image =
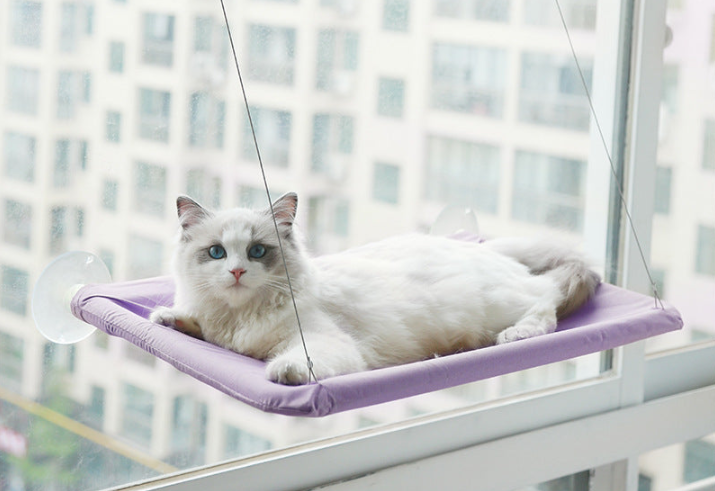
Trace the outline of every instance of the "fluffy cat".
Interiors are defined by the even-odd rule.
[[[558,319],[580,307],[593,293],[601,278],[589,269],[580,254],[561,246],[523,239],[493,239],[480,244],[440,237],[413,235],[392,238],[336,254],[309,258],[294,227],[297,205],[297,195],[290,192],[274,202],[273,209],[313,369],[317,378],[395,365],[553,332]],[[311,379],[299,333],[271,210],[235,209],[215,212],[205,209],[187,196],[176,199],[181,230],[174,258],[176,293],[174,307],[161,307],[151,314],[151,320],[237,352],[266,361],[268,379],[285,384],[305,384]]]

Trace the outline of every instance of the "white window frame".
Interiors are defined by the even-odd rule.
[[[613,369],[595,378],[375,428],[159,478],[147,483],[127,487],[134,490],[170,490],[277,489],[319,488],[340,491],[370,489],[410,489],[491,490],[512,489],[590,469],[592,491],[637,491],[638,456],[649,450],[715,433],[715,341],[646,356],[643,340],[613,351]],[[611,56],[597,55],[594,61],[594,96],[606,142],[618,149],[623,135],[629,135],[624,157],[628,182],[640,185],[626,187],[627,201],[645,253],[648,258],[654,194],[662,57],[660,48],[664,41],[666,0],[599,2],[599,22],[607,22],[609,29],[599,29],[599,42]],[[633,290],[648,291],[647,277],[629,230],[624,225],[619,283]],[[608,196],[587,196],[585,240],[601,237],[608,224]],[[588,178],[590,187],[608,189],[610,172],[597,134],[593,136]],[[680,491],[714,489],[712,479],[685,486]],[[625,120],[621,92],[629,81],[629,120]],[[602,251],[589,251],[605,258],[605,243]]]

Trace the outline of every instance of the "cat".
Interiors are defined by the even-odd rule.
[[[318,379],[370,369],[391,366],[527,338],[553,332],[559,319],[573,312],[592,296],[601,278],[589,268],[582,255],[564,246],[527,239],[492,239],[479,243],[427,235],[398,236],[335,254],[309,258],[295,224],[298,199],[296,193],[286,193],[265,210],[240,209],[209,211],[187,196],[176,199],[180,228],[173,264],[176,292],[173,306],[156,308],[149,319],[230,350],[266,361],[266,375],[271,381],[292,385],[309,383],[311,379],[285,271],[287,267],[314,376]]]

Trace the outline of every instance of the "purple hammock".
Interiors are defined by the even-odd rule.
[[[672,306],[656,307],[653,298],[603,283],[599,286],[595,296],[579,310],[559,323],[556,332],[537,337],[392,367],[338,376],[301,386],[286,386],[271,382],[265,377],[265,362],[244,356],[151,322],[147,318],[156,306],[173,304],[174,282],[169,276],[135,281],[85,286],[72,298],[71,309],[75,316],[111,335],[123,338],[197,379],[241,401],[264,411],[286,415],[316,417],[381,403],[468,383],[612,348],[681,328],[683,323],[679,313]]]

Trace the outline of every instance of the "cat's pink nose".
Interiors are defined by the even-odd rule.
[[[238,269],[234,269],[230,270],[230,273],[232,273],[236,280],[237,283],[239,281],[241,276],[246,272],[243,268],[236,268]]]

